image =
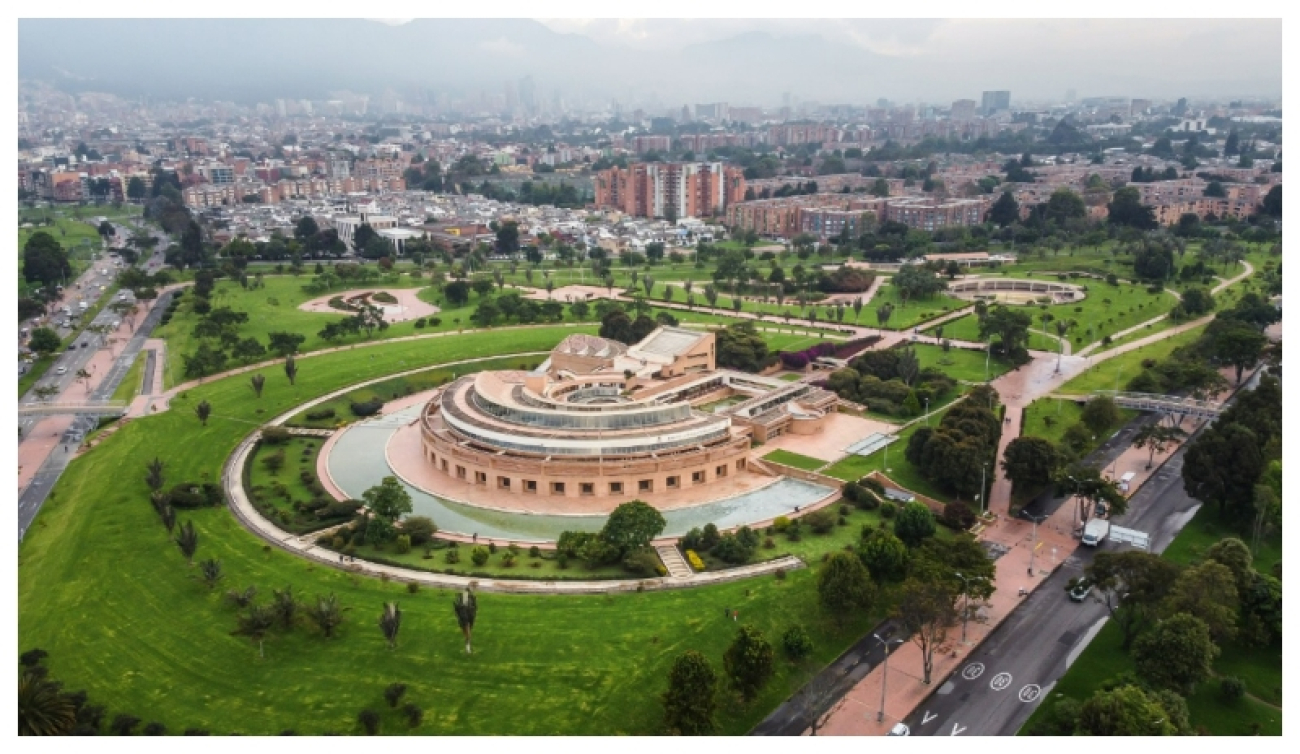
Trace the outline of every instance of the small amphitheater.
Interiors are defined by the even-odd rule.
[[[1044,299],[1050,299],[1051,304],[1065,304],[1082,300],[1087,295],[1082,286],[1066,283],[1041,280],[998,278],[973,278],[950,283],[947,292],[951,295],[964,300],[973,301],[981,300],[1009,304],[1023,305],[1037,303]]]

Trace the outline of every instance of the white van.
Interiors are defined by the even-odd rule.
[[[1121,492],[1127,494],[1130,492],[1131,484],[1136,477],[1136,473],[1130,471],[1121,476],[1118,487]]]

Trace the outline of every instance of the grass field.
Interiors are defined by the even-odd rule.
[[[968,382],[985,382],[985,366],[987,357],[988,369],[987,375],[989,380],[995,379],[1010,370],[1007,364],[995,358],[988,357],[985,352],[951,348],[945,353],[942,346],[920,343],[912,346],[916,352],[921,368],[934,367],[953,379]]]
[[[1204,331],[1204,327],[1197,327],[1098,363],[1081,374],[1065,383],[1057,392],[1061,394],[1086,394],[1101,390],[1115,390],[1117,383],[1122,391],[1126,383],[1141,371],[1141,362],[1147,359],[1159,360],[1167,357],[1175,348],[1189,344],[1197,340]]]
[[[861,315],[860,325],[874,328],[878,326],[876,310],[887,303],[894,307],[890,318],[884,327],[891,330],[904,330],[916,327],[924,322],[971,305],[967,302],[945,294],[937,294],[927,299],[912,299],[904,303],[900,297],[898,288],[892,285],[892,278],[882,283],[873,297],[866,305]],[[846,322],[852,317],[851,309],[846,316]]]
[[[538,580],[579,580],[634,579],[639,577],[627,571],[619,563],[591,568],[579,561],[568,561],[562,569],[554,551],[539,551],[537,558],[532,556],[528,547],[518,547],[513,565],[505,565],[509,549],[505,547],[497,547],[495,553],[489,552],[488,559],[483,565],[475,565],[470,557],[475,545],[462,543],[458,544],[439,541],[437,545],[439,549],[415,548],[404,554],[397,554],[391,545],[380,550],[368,544],[356,549],[355,557],[396,564],[419,570],[485,577]]]
[[[144,365],[147,359],[147,354],[142,351],[137,355],[128,371],[112,395],[112,400],[117,400],[129,402],[137,395],[142,386],[143,372]]]
[[[286,443],[276,447],[260,444],[250,459],[245,471],[245,484],[256,507],[268,518],[287,531],[302,533],[345,522],[346,518],[322,520],[313,514],[295,509],[295,503],[311,501],[316,496],[313,487],[317,478],[316,463],[324,439],[317,437],[291,437]],[[266,466],[265,459],[283,450],[283,466],[276,472]],[[304,478],[312,480],[310,485]]]
[[[156,454],[165,461],[168,482],[218,478],[225,458],[256,423],[316,395],[364,379],[417,366],[476,356],[549,348],[571,329],[541,328],[449,338],[431,349],[428,342],[393,343],[374,349],[374,360],[343,353],[304,359],[296,386],[289,385],[278,368],[268,368],[263,398],[254,399],[244,376],[211,382],[178,396],[171,411],[133,421],[90,453],[73,461],[20,547],[19,618],[20,648],[43,647],[53,676],[109,706],[109,715],[127,711],[163,723],[173,732],[193,726],[221,733],[271,734],[289,728],[303,733],[356,732],[356,714],[366,706],[385,711],[384,732],[405,732],[382,702],[381,690],[391,682],[409,684],[408,699],[427,710],[420,734],[645,734],[657,732],[661,710],[657,701],[671,660],[688,648],[701,651],[721,670],[721,655],[737,629],[717,608],[732,607],[775,642],[790,624],[804,622],[814,641],[814,655],[800,667],[778,659],[776,676],[757,700],[745,706],[726,695],[718,716],[723,733],[742,734],[785,697],[812,671],[838,654],[881,615],[860,615],[839,626],[818,611],[813,571],[794,571],[785,579],[748,580],[697,590],[582,597],[481,595],[473,656],[466,656],[444,592],[407,593],[405,587],[325,569],[272,548],[243,530],[222,508],[183,512],[201,534],[197,558],[219,558],[227,577],[213,593],[191,576],[148,503],[142,465]],[[269,636],[264,660],[246,638],[234,635],[236,613],[219,597],[222,590],[257,585],[263,597],[289,584],[303,599],[334,592],[349,612],[334,640],[302,627]],[[399,601],[405,614],[398,650],[389,652],[374,622],[385,600]],[[207,428],[200,427],[190,407],[205,398],[214,408]]]
[[[938,331],[941,327],[943,338],[973,342],[980,342],[978,318],[973,313],[925,330],[926,334],[938,336]],[[1058,341],[1031,330],[1029,334],[1028,345],[1030,349],[1055,353],[1058,349]],[[1041,323],[1034,319],[1033,327],[1038,327]]]
[[[796,468],[809,471],[814,471],[826,465],[826,461],[782,449],[777,449],[763,456],[764,459]]]
[[[948,500],[949,496],[941,492],[930,480],[925,477],[906,459],[905,452],[908,442],[913,434],[927,423],[923,421],[914,423],[899,432],[897,440],[885,448],[867,456],[849,455],[821,472],[826,475],[847,481],[858,479],[873,471],[879,470],[899,484],[913,491],[940,500]],[[936,411],[930,418],[930,426],[938,426],[946,412]]]

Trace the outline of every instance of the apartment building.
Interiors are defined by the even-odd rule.
[[[724,222],[733,230],[752,231],[767,237],[791,238],[802,233],[809,233],[823,240],[838,236],[846,227],[854,238],[874,227],[884,208],[885,199],[838,193],[821,193],[771,199],[753,200],[729,206]]]
[[[635,136],[632,140],[632,150],[637,154],[644,154],[651,151],[663,152],[667,152],[671,150],[671,140],[669,136],[657,135],[645,135],[643,136]]]
[[[950,117],[951,121],[965,122],[973,120],[976,115],[977,104],[974,100],[968,99],[953,101],[951,108]]]
[[[885,199],[881,220],[898,222],[919,230],[933,231],[940,228],[958,226],[967,227],[981,224],[985,213],[991,203],[987,198],[958,199],[939,199],[921,196],[911,196]]]
[[[727,206],[743,199],[745,188],[743,173],[739,168],[729,167],[720,162],[697,163],[632,163],[626,169],[614,168],[598,172],[594,177],[595,202],[598,206],[615,208],[634,217],[701,217],[721,214]]]

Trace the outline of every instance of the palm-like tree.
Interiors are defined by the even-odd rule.
[[[1078,323],[1073,319],[1058,319],[1055,323],[1055,328],[1059,337],[1058,350],[1058,361],[1055,372],[1060,373],[1061,361],[1067,333]]]
[[[400,627],[402,614],[399,605],[394,602],[386,602],[379,619],[378,624],[387,641],[390,650],[395,648]]]
[[[46,736],[65,735],[70,733],[76,721],[76,711],[73,702],[62,692],[60,684],[30,670],[25,670],[18,678],[18,733],[24,736]]]
[[[332,637],[332,633],[342,622],[343,618],[342,614],[343,610],[339,605],[335,594],[331,593],[328,597],[318,597],[316,602],[308,612],[309,617],[322,631],[327,639]]]
[[[208,559],[200,562],[199,566],[200,570],[199,577],[211,591],[223,577],[221,562],[217,559]]]
[[[241,591],[234,589],[227,591],[226,598],[239,608],[245,608],[252,604],[257,592],[257,587],[251,585]]]
[[[193,556],[197,550],[198,542],[198,535],[193,525],[192,521],[188,520],[180,525],[180,529],[175,538],[175,542],[189,564],[193,565]]]
[[[287,354],[284,364],[284,369],[286,376],[290,382],[291,386],[295,384],[296,377],[298,370],[293,354]]]
[[[156,457],[145,465],[147,473],[145,480],[148,487],[154,491],[158,491],[163,487],[165,479],[163,473],[165,465],[159,458]]]
[[[206,423],[211,413],[211,404],[206,400],[202,400],[195,406],[195,412],[200,421],[202,426],[206,427]]]
[[[269,607],[260,605],[251,605],[247,611],[239,616],[239,626],[237,633],[248,636],[257,643],[259,651],[259,657],[264,659],[264,648],[263,644],[265,636],[275,624],[275,615]]]
[[[172,533],[176,523],[176,519],[175,508],[164,502],[158,511],[161,520],[167,530],[169,537]]]
[[[292,628],[297,610],[298,604],[293,594],[292,586],[286,586],[284,590],[273,590],[273,601],[271,607],[277,622],[281,627],[287,629]]]
[[[256,397],[260,399],[265,382],[265,376],[260,373],[253,375],[250,379],[250,384],[255,393]]]

